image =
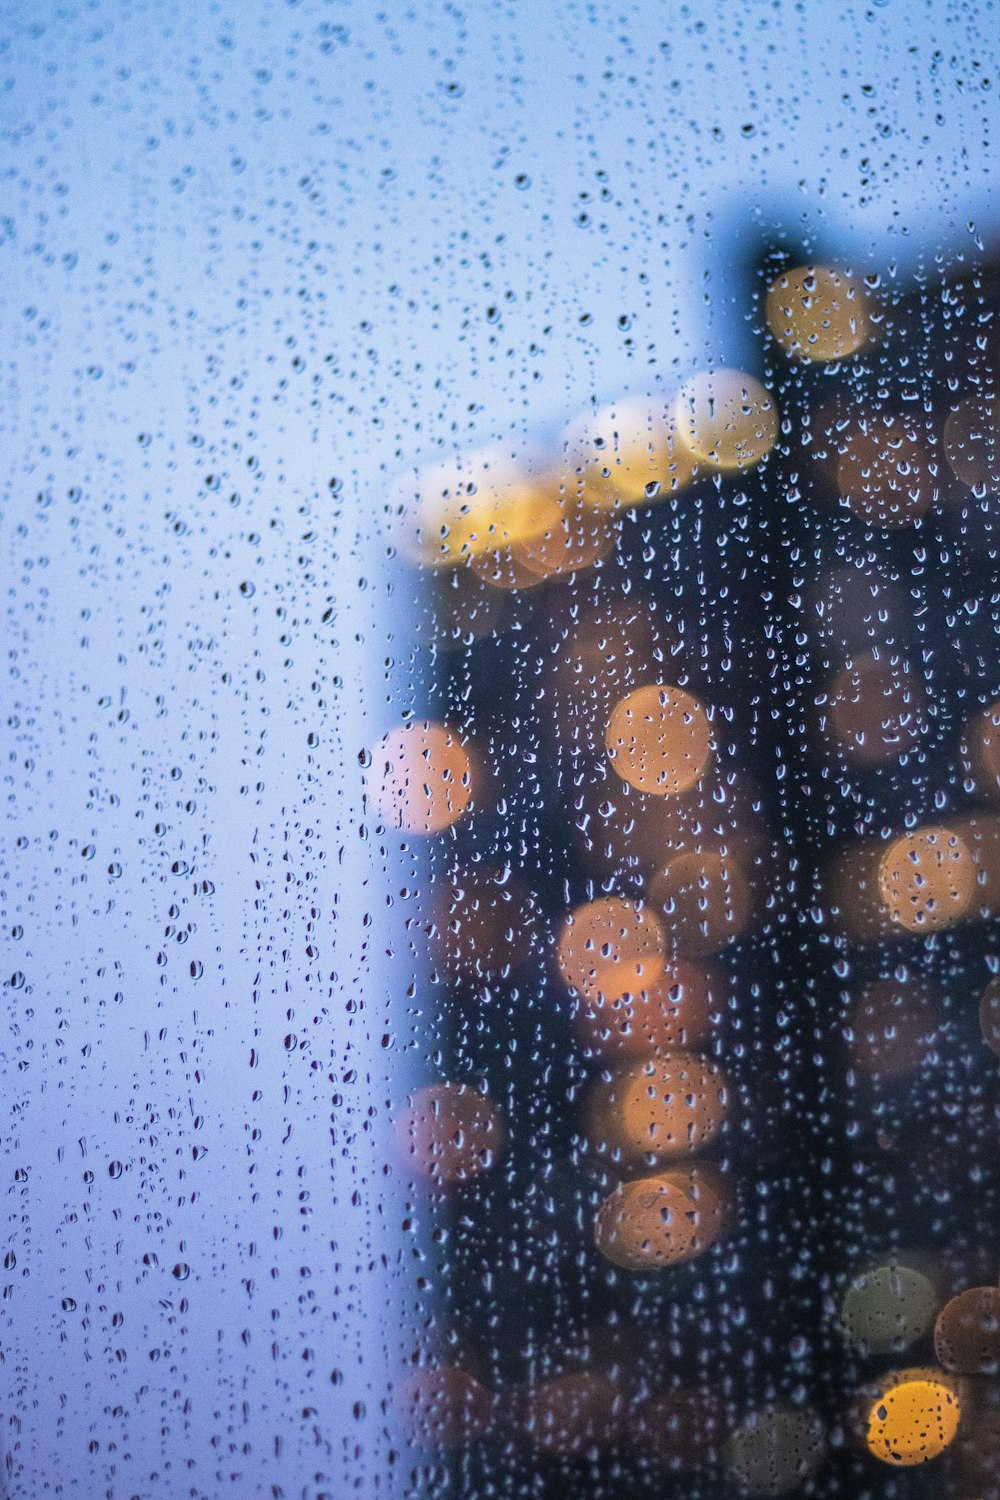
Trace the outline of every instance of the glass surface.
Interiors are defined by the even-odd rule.
[[[2,918],[7,942],[3,1447],[13,1497],[652,1496],[1000,1496],[1000,1085],[1000,670],[997,567],[996,37],[989,5],[545,7],[13,5],[0,22],[3,129],[5,788]]]

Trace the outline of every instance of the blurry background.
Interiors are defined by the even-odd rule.
[[[776,242],[873,271],[901,292],[989,246],[996,125],[994,15],[989,5],[577,7],[142,6],[11,6],[0,29],[3,117],[5,743],[6,1243],[3,1310],[4,1438],[10,1495],[376,1495],[387,1469],[385,1336],[373,1314],[389,1297],[400,1224],[386,1185],[385,1121],[410,1076],[428,1064],[419,1017],[409,1019],[403,909],[364,798],[364,753],[410,709],[423,713],[429,668],[410,665],[424,604],[391,556],[387,503],[407,476],[491,442],[516,455],[596,400],[664,391],[707,362],[754,365],[741,270]]]

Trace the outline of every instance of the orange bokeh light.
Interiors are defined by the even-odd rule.
[[[372,750],[372,775],[379,812],[389,825],[409,833],[433,834],[450,827],[466,812],[472,799],[474,774],[472,757],[455,732],[445,725],[428,721],[414,721],[391,730]]]
[[[722,1128],[728,1112],[730,1092],[725,1073],[714,1063],[692,1052],[676,1050],[629,1065],[609,1079],[592,1083],[586,1104],[587,1134],[593,1148],[608,1150],[626,1160],[654,1159],[667,1160],[692,1155],[712,1142]]]
[[[731,1221],[733,1202],[730,1184],[719,1172],[703,1166],[680,1171],[675,1170],[625,1182],[604,1201],[595,1219],[595,1241],[598,1251],[617,1266],[632,1271],[651,1272],[694,1259],[705,1252],[725,1234]]]
[[[1000,402],[987,399],[978,392],[959,401],[946,420],[944,430],[944,450],[950,467],[957,478],[970,487],[995,492],[1000,488]]]
[[[865,985],[853,1003],[850,1014],[850,1050],[858,1070],[875,1077],[895,1078],[919,1068],[933,1052],[937,1040],[938,1012],[926,987],[911,979],[884,978]]]
[[[631,1435],[633,1446],[670,1473],[689,1473],[710,1467],[719,1457],[724,1433],[724,1413],[721,1401],[714,1392],[687,1387],[655,1392],[636,1409]]]
[[[1000,1369],[1000,1287],[980,1286],[967,1289],[947,1302],[938,1315],[934,1335],[935,1354],[942,1367],[953,1373],[972,1375],[996,1375]]]
[[[870,654],[856,658],[837,673],[830,688],[829,707],[830,720],[839,745],[851,758],[864,764],[878,764],[897,759],[916,743],[926,722],[926,697],[921,682],[905,664],[886,656]]]
[[[621,897],[609,897],[593,901],[577,908],[566,917],[557,941],[557,961],[564,983],[588,999],[616,1000],[656,981],[664,968],[664,939],[661,923],[649,908]]]
[[[394,1393],[394,1405],[402,1437],[408,1444],[433,1449],[453,1449],[466,1446],[481,1437],[489,1426],[492,1413],[492,1398],[489,1392],[464,1370],[449,1366],[417,1371],[403,1380]]]
[[[441,1185],[463,1184],[471,1181],[494,1165],[506,1139],[503,1119],[497,1107],[479,1091],[469,1085],[449,1081],[429,1085],[419,1089],[411,1096],[396,1126],[396,1135],[403,1158],[417,1176]]]
[[[605,1057],[621,1059],[644,1058],[673,1049],[688,1049],[698,1046],[710,1033],[713,1020],[720,1008],[723,991],[722,975],[705,965],[678,959],[667,963],[658,980],[643,983],[642,987],[615,1000],[599,997],[581,1005],[575,1017],[578,1035],[587,1047]]]
[[[670,949],[687,957],[708,957],[743,935],[749,926],[752,914],[752,894],[743,862],[736,855],[706,848],[703,852],[681,851],[649,883],[649,901],[661,916]]]
[[[984,1040],[994,1053],[1000,1056],[1000,976],[991,980],[984,990],[980,1000],[979,1011],[980,1030]]]
[[[912,524],[931,506],[936,494],[936,481],[932,464],[923,440],[912,426],[899,415],[875,414],[855,426],[841,445],[837,467],[837,486],[852,513],[859,519],[884,528],[894,528]]]
[[[505,1428],[523,1445],[538,1453],[570,1457],[607,1447],[615,1439],[623,1403],[620,1393],[605,1375],[593,1371],[579,1371],[559,1375],[508,1390],[501,1399],[501,1412]]]
[[[994,802],[1000,800],[1000,699],[971,718],[966,726],[963,738],[965,751],[970,759],[975,792],[981,797]]]
[[[451,981],[486,981],[506,977],[525,960],[531,947],[533,927],[538,916],[533,896],[508,871],[461,871],[439,888],[434,897],[434,921],[429,930],[430,950],[437,964]]]
[[[881,900],[891,922],[911,932],[925,932],[949,925],[969,913],[975,897],[976,873],[972,850],[960,834],[943,826],[928,826],[894,838],[879,860],[878,881]]]
[[[616,705],[610,717],[605,737],[605,745],[612,767],[618,776],[640,791],[661,796],[676,795],[694,786],[708,769],[712,754],[712,733],[707,713],[698,700],[682,689],[664,684],[650,684],[632,691]]]

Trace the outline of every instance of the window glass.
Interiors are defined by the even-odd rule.
[[[4,427],[6,1068],[3,1449],[9,1496],[595,1496],[991,1497],[1000,1494],[1000,1086],[1000,664],[997,603],[998,403],[995,44],[989,6],[616,6],[100,5],[11,8],[0,26],[4,96]]]

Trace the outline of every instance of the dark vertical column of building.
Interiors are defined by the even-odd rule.
[[[763,1290],[754,1314],[757,1330],[774,1329],[767,1355],[781,1380],[780,1339],[786,1344],[785,1386],[801,1381],[829,1422],[843,1422],[852,1391],[893,1363],[934,1362],[927,1338],[899,1357],[865,1362],[851,1351],[837,1323],[847,1273],[886,1261],[895,1250],[928,1250],[951,1258],[959,1286],[964,1265],[975,1266],[976,1223],[981,1237],[996,1199],[995,1169],[980,1162],[968,1123],[990,1109],[961,1075],[972,1028],[951,987],[985,983],[982,928],[863,945],[847,942],[830,912],[826,871],[837,850],[910,821],[931,822],[964,810],[956,773],[959,724],[977,701],[968,679],[996,649],[996,620],[989,626],[990,550],[967,546],[969,525],[958,523],[954,482],[938,448],[934,505],[916,526],[883,529],[844,513],[831,474],[813,458],[840,413],[916,412],[929,434],[940,434],[960,369],[947,356],[951,297],[938,285],[887,308],[878,345],[840,369],[791,363],[769,339],[762,314],[764,287],[784,259],[776,255],[753,269],[746,282],[763,351],[762,378],[779,403],[784,432],[759,476],[751,566],[761,605],[743,640],[750,692],[747,726],[784,848],[780,860],[785,898],[768,930],[738,963],[745,981],[769,971],[774,987],[756,1003],[762,1068],[755,1074],[754,1137],[758,1149],[759,1241],[747,1245],[748,1264],[756,1258]],[[919,754],[873,773],[848,764],[818,733],[821,706],[833,675],[850,653],[837,628],[823,621],[821,587],[837,571],[869,594],[873,647],[908,655],[933,707]],[[844,998],[900,966],[945,992],[943,1037],[952,1061],[896,1087],[852,1079]],[[829,1494],[928,1495],[941,1484],[940,1465],[879,1472],[848,1447],[831,1461]],[[921,1172],[923,1161],[941,1159],[954,1151],[945,1212]],[[967,337],[985,298],[981,290],[966,297]],[[885,622],[885,600],[893,589],[897,616]],[[980,1190],[969,1191],[971,1158]]]

